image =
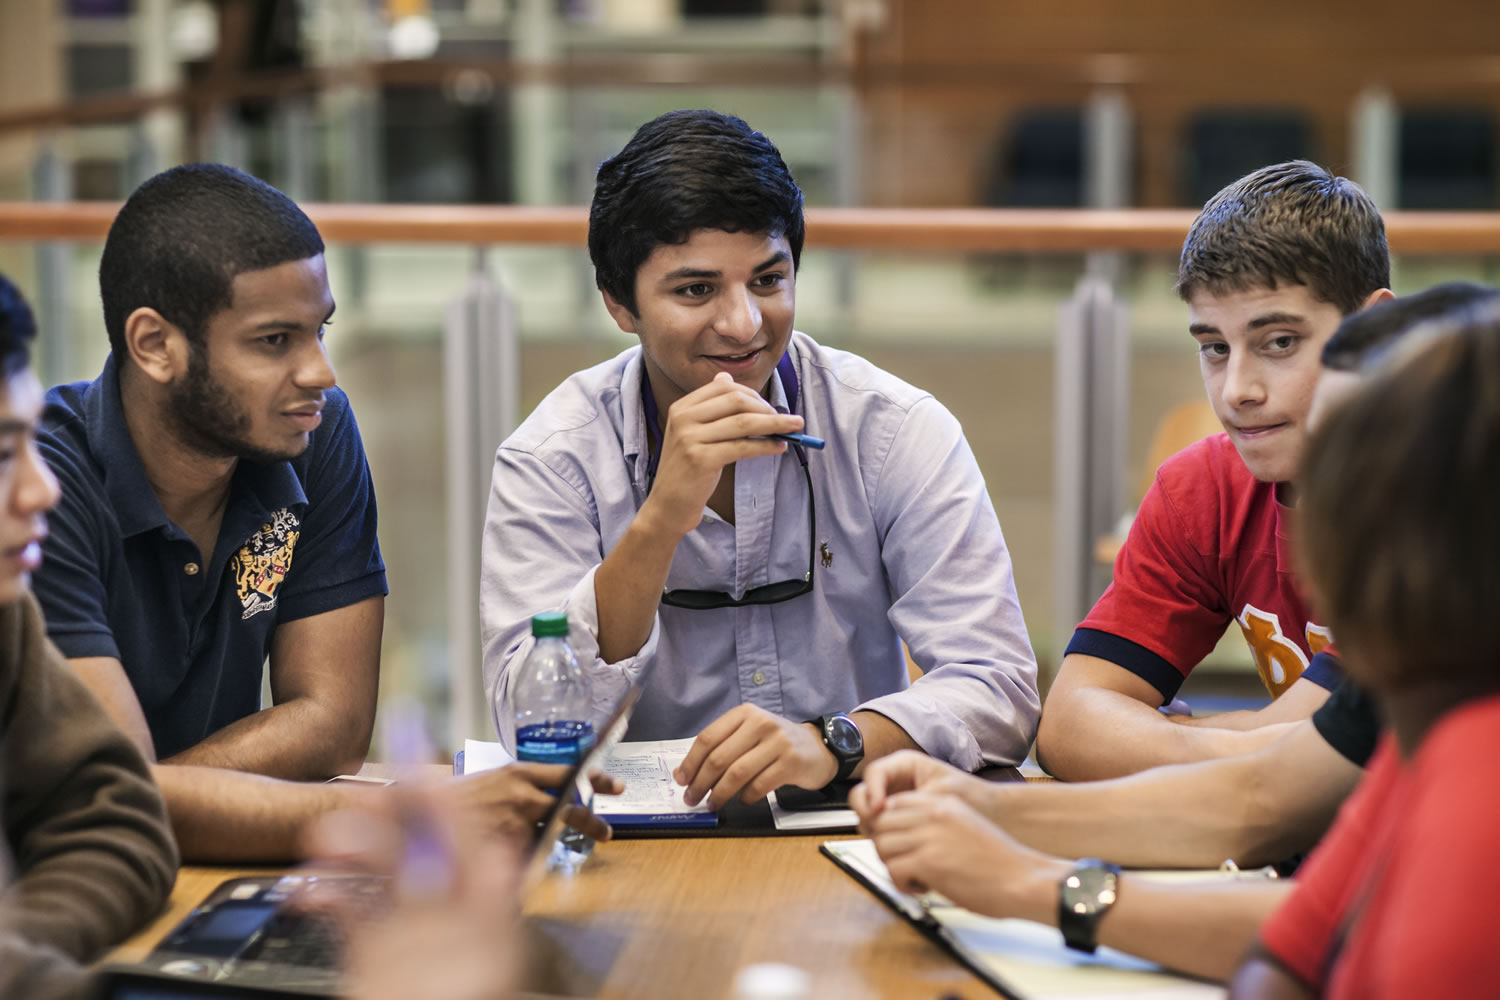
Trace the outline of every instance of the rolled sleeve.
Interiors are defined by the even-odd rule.
[[[859,709],[878,712],[896,722],[926,753],[971,771],[986,765],[1016,764],[1025,758],[1041,715],[1035,663],[1014,582],[1011,559],[982,475],[955,417],[930,396],[913,406],[896,435],[872,491],[875,518],[883,534],[882,555],[894,598],[888,617],[925,675],[907,690],[868,700]]]
[[[514,747],[512,689],[517,671],[535,643],[529,630],[532,616],[543,611],[561,611],[568,615],[571,645],[591,682],[591,695],[595,718],[605,718],[630,684],[656,656],[660,637],[660,615],[655,616],[647,640],[633,656],[608,664],[599,656],[599,624],[594,579],[603,554],[599,531],[586,501],[573,486],[532,455],[502,448],[497,457],[484,533],[480,593],[484,686],[498,733],[507,747]]]

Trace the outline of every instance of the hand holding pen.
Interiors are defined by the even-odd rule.
[[[795,436],[796,444],[819,449],[824,442],[806,434],[802,416],[779,412],[753,389],[737,383],[726,373],[720,373],[712,381],[677,400],[668,408],[657,471],[641,513],[665,535],[678,539],[696,527],[726,468],[741,460],[784,453]]]

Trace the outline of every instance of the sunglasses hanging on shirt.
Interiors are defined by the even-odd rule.
[[[805,448],[798,444],[789,443],[799,461],[808,489],[808,568],[805,577],[751,588],[737,599],[727,592],[689,589],[664,590],[661,599],[661,604],[691,610],[709,610],[734,607],[778,604],[804,595],[813,591],[813,574],[816,549],[816,519],[815,500]],[[643,369],[643,398],[647,429],[656,447],[648,462],[646,494],[649,494],[654,482],[663,446],[658,409],[649,381]],[[789,411],[795,412],[799,394],[799,382],[789,354],[784,354],[776,367],[786,393]]]

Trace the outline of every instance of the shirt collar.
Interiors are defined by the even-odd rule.
[[[632,471],[632,480],[638,489],[645,490],[649,461],[648,433],[646,427],[642,389],[642,380],[644,376],[644,362],[640,348],[636,348],[625,365],[619,390],[622,419],[622,442],[624,455]]]
[[[87,388],[83,404],[86,438],[90,453],[103,471],[104,485],[124,538],[172,525],[148,479],[125,419],[114,355],[109,356],[99,377]],[[308,503],[305,492],[291,462],[253,463],[240,461],[231,482],[229,508],[240,507],[248,498],[265,512]]]

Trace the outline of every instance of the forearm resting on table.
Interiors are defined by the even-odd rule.
[[[1293,888],[1291,882],[1256,878],[1218,879],[1195,883],[1160,883],[1126,872],[1121,875],[1116,903],[1098,924],[1098,943],[1192,975],[1220,981],[1228,979],[1254,942],[1261,924]],[[1071,869],[1073,863],[1061,860],[1036,867],[1020,890],[1022,906],[1017,916],[1056,927],[1059,882]]]
[[[1198,717],[1173,716],[1173,721],[1191,726],[1227,729],[1246,730],[1284,723],[1297,722],[1311,717],[1329,697],[1329,690],[1306,678],[1299,678],[1297,682],[1268,705],[1256,710],[1243,710]]]
[[[1209,868],[1231,859],[1244,868],[1274,863],[1314,844],[1361,773],[1326,743],[1308,721],[1273,744],[1249,754],[1157,768],[1108,781],[1030,785],[987,784],[978,788],[980,809],[993,821],[1026,845],[1063,857],[1099,857],[1128,866]]]
[[[615,663],[636,655],[649,637],[679,538],[657,528],[644,507],[614,548],[595,571],[594,584],[598,623],[599,655],[607,663]]]
[[[370,729],[362,717],[305,697],[292,699],[249,715],[214,733],[201,742],[166,759],[163,763],[229,769],[293,781],[321,781],[339,774],[354,774],[363,765],[370,741]]]
[[[184,862],[201,863],[283,862],[299,858],[299,839],[304,825],[314,817],[358,802],[357,796],[370,794],[370,789],[358,786],[291,782],[243,772],[179,764],[155,764],[151,768],[167,802],[168,813]]]
[[[355,773],[363,763],[369,745],[373,704],[364,712],[327,704],[310,696],[295,697],[230,724],[199,743],[171,756],[167,762],[251,772],[289,780],[322,780],[340,773]],[[150,762],[158,759],[152,735],[136,694],[119,661],[109,656],[68,659],[68,666],[101,702],[108,714]]]
[[[1175,724],[1154,707],[1130,695],[1100,687],[1075,684],[1062,689],[1055,683],[1042,712],[1037,741],[1038,763],[1056,777],[1069,781],[1086,781],[1117,777],[1164,765],[1198,761],[1250,752],[1273,741],[1285,733],[1284,727],[1270,726],[1244,731]]]
[[[1222,981],[1228,979],[1254,943],[1262,923],[1294,888],[1290,881],[1253,878],[1225,879],[1194,884],[1161,884],[1125,873],[1122,877],[1117,904],[1100,923],[1100,943],[1192,975]]]

